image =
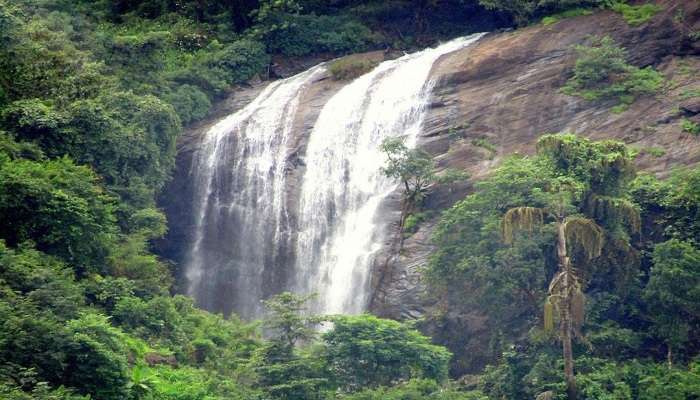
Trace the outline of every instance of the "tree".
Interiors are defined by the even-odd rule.
[[[0,238],[4,239],[9,246],[15,246],[26,241],[34,241],[37,249],[62,259],[81,273],[89,271],[98,271],[103,268],[116,231],[115,219],[113,213],[113,198],[105,193],[98,183],[98,178],[89,168],[75,165],[68,157],[54,160],[46,161],[15,160],[4,162],[0,159],[0,219],[4,222],[0,228]]]
[[[414,378],[424,378],[442,382],[447,376],[447,367],[451,354],[443,347],[431,344],[429,339],[410,327],[395,321],[382,319],[369,315],[340,316],[333,319],[333,328],[323,335],[326,361],[340,387],[347,392],[351,392],[367,388],[392,385],[398,382]]]
[[[582,288],[582,279],[576,272],[571,263],[570,246],[582,246],[589,260],[600,256],[603,245],[604,237],[602,229],[590,219],[566,215],[562,204],[554,215],[557,234],[557,254],[559,262],[559,270],[549,284],[549,296],[545,303],[544,322],[546,331],[552,330],[553,320],[552,308],[557,309],[559,317],[559,336],[562,343],[562,350],[565,365],[564,369],[567,386],[567,395],[570,400],[576,400],[576,386],[572,346],[572,338],[579,332],[582,325],[584,316],[583,307],[584,300]],[[530,230],[543,224],[545,215],[551,213],[543,209],[528,207],[510,209],[505,215],[503,222],[505,242],[513,242],[513,228]]]
[[[547,191],[541,193],[545,206],[541,208],[524,206],[509,209],[504,215],[502,224],[504,241],[512,244],[515,231],[530,231],[543,225],[546,218],[552,218],[557,233],[556,246],[559,269],[550,282],[544,309],[544,319],[545,331],[553,328],[553,308],[559,312],[559,337],[561,341],[568,398],[572,400],[577,396],[572,345],[573,336],[581,336],[580,330],[584,316],[584,278],[583,271],[590,261],[600,256],[606,239],[605,229],[596,223],[595,218],[604,218],[609,226],[623,222],[632,222],[628,228],[636,232],[639,228],[639,213],[626,200],[614,197],[633,176],[633,171],[630,167],[631,159],[624,148],[614,143],[593,144],[570,135],[545,135],[538,141],[538,152],[550,161],[560,171],[569,173],[552,180]],[[591,217],[576,215],[581,211],[587,211]],[[575,269],[573,263],[576,251],[579,255]],[[583,205],[584,210],[580,210],[575,204]]]
[[[700,322],[700,250],[687,242],[673,239],[656,245],[653,252],[653,265],[651,269],[649,281],[643,292],[643,296],[648,305],[648,315],[654,324],[654,331],[666,342],[667,350],[667,362],[670,369],[673,364],[673,351],[680,348],[687,341],[694,325]]]
[[[267,309],[267,316],[264,320],[264,326],[272,331],[274,341],[278,342],[289,348],[293,348],[296,344],[311,340],[316,334],[314,327],[324,319],[322,317],[305,315],[308,309],[307,303],[316,295],[299,296],[289,292],[284,292],[264,301],[265,308]]]
[[[272,336],[269,342],[258,350],[254,356],[253,365],[254,370],[258,376],[257,385],[276,399],[289,400],[307,400],[320,399],[327,380],[320,371],[319,358],[296,349],[296,345],[308,342],[316,336],[315,326],[323,319],[312,315],[305,315],[307,302],[314,295],[300,296],[286,292],[272,297],[264,302],[268,314],[264,322],[264,326],[269,329]]]
[[[592,6],[604,3],[604,0],[479,0],[479,4],[488,9],[501,11],[511,15],[518,25],[524,25],[536,16],[548,11],[558,11],[579,6]]]
[[[380,147],[387,158],[387,165],[382,168],[382,172],[386,177],[399,180],[403,187],[403,199],[404,203],[402,213],[400,227],[404,226],[405,219],[415,208],[419,206],[435,183],[449,183],[466,179],[467,175],[461,171],[448,169],[441,176],[437,175],[435,164],[430,154],[420,149],[409,149],[405,144],[402,138],[386,138]]]
[[[387,166],[381,169],[385,176],[395,179],[400,180],[404,188],[403,191],[405,202],[412,207],[420,203],[435,179],[434,164],[431,156],[425,151],[418,149],[410,149],[406,146],[401,138],[389,138],[382,143],[381,149],[385,154],[387,158]]]

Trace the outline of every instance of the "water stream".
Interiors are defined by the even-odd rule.
[[[320,313],[359,313],[367,308],[372,261],[386,239],[388,221],[377,215],[383,200],[396,188],[396,183],[384,178],[380,169],[385,160],[378,147],[387,137],[402,136],[409,147],[416,145],[434,84],[429,74],[438,57],[468,46],[482,35],[473,35],[382,63],[373,70],[346,85],[326,102],[308,135],[306,151],[300,158],[306,167],[300,184],[295,189],[287,186],[289,139],[301,133],[292,131],[300,100],[311,84],[324,75],[327,68],[322,64],[291,78],[272,83],[248,106],[224,119],[207,132],[193,167],[195,183],[195,230],[186,268],[189,292],[203,308],[226,313],[235,312],[247,319],[261,316],[261,300],[279,290],[318,294],[313,308]],[[289,209],[289,192],[298,190],[298,206]]]

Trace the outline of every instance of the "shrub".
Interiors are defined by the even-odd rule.
[[[484,394],[478,391],[459,391],[449,387],[444,387],[434,381],[422,379],[414,379],[392,387],[383,387],[376,389],[369,389],[353,394],[341,397],[342,400],[415,400],[420,399],[443,400],[489,400]]]
[[[700,97],[700,89],[684,89],[680,96],[680,99],[683,100]]]
[[[246,39],[237,41],[230,44],[217,53],[212,61],[212,66],[220,68],[228,73],[227,80],[230,83],[241,83],[250,79],[255,75],[262,72],[269,63],[270,59],[266,52],[263,44],[255,41]]]
[[[544,13],[560,11],[585,6],[595,6],[604,4],[605,0],[508,0],[479,0],[479,4],[488,9],[504,12],[512,16],[515,21],[518,25],[525,25],[535,17]]]
[[[486,138],[484,137],[480,137],[482,138],[476,138],[471,141],[472,145],[483,148],[489,152],[489,159],[493,159],[497,153],[497,149],[495,145]]]
[[[349,56],[340,59],[331,63],[329,67],[329,71],[334,80],[348,80],[356,78],[372,70],[377,64],[376,62],[370,60]]]
[[[562,92],[570,95],[579,96],[587,100],[608,99],[616,99],[619,104],[613,111],[623,111],[639,97],[656,93],[661,89],[664,83],[664,79],[662,75],[651,67],[641,69],[626,63],[627,52],[615,43],[613,39],[606,37],[595,39],[593,46],[576,46],[578,57],[575,64],[573,76],[562,89]]]
[[[332,371],[336,374],[338,383],[347,390],[352,391],[364,388],[386,385],[399,381],[414,378],[424,378],[441,381],[447,377],[447,363],[452,355],[445,348],[431,344],[429,339],[418,332],[396,321],[380,319],[370,315],[341,316],[334,319],[334,328],[323,335],[327,360]]]
[[[128,391],[129,376],[127,366],[127,350],[123,342],[123,333],[110,325],[107,317],[94,314],[85,314],[78,319],[70,321],[67,326],[70,338],[64,350],[67,356],[64,381],[69,385],[75,387],[82,393],[91,395],[98,399],[109,400],[117,400],[126,398]]]
[[[116,228],[113,213],[113,198],[106,195],[98,185],[98,177],[87,167],[75,165],[70,159],[63,158],[55,160],[39,162],[22,160],[0,163],[0,220],[13,222],[0,225],[0,238],[5,239],[9,245],[16,245],[29,240],[34,241],[38,249],[65,260],[79,272],[100,270],[104,265]]]
[[[415,233],[418,229],[419,224],[423,222],[427,219],[427,213],[423,212],[414,213],[410,214],[405,218],[403,227],[405,232],[409,234]]]
[[[15,132],[20,140],[36,142],[50,156],[65,154],[73,144],[74,139],[61,129],[65,126],[66,117],[50,103],[41,101],[37,99],[14,101],[3,109],[0,118],[3,126]]]
[[[659,147],[648,147],[643,149],[644,152],[656,158],[663,157],[666,153],[664,149]]]
[[[165,96],[166,101],[173,106],[183,124],[199,120],[206,116],[211,107],[211,103],[207,95],[197,87],[189,84],[179,85],[177,89]]]

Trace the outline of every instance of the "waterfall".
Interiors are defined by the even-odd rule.
[[[260,300],[276,289],[274,282],[284,281],[277,266],[286,259],[290,238],[289,222],[286,204],[285,177],[287,146],[299,100],[305,89],[325,68],[319,66],[291,78],[270,84],[252,103],[218,123],[207,132],[194,165],[196,220],[193,244],[187,261],[186,274],[189,284],[188,292],[202,308],[230,314],[233,310],[246,319],[260,316]]]
[[[380,222],[377,214],[381,201],[396,188],[396,184],[382,175],[381,168],[386,160],[379,148],[384,139],[402,135],[408,148],[415,146],[434,82],[428,78],[434,62],[442,55],[459,49],[478,39],[477,35],[452,41],[438,47],[385,62],[345,87],[326,103],[311,133],[305,158],[307,168],[303,181],[299,215],[299,229],[296,250],[297,259],[295,275],[297,292],[318,292],[317,311],[325,313],[358,313],[364,311],[369,297],[369,278],[373,257],[382,246],[386,229]]]
[[[451,41],[437,47],[385,62],[342,88],[326,102],[309,134],[305,152],[301,157],[305,169],[299,188],[287,187],[289,145],[298,104],[309,86],[327,73],[323,64],[291,78],[270,84],[252,103],[218,123],[206,133],[194,164],[195,194],[195,230],[186,265],[189,293],[202,308],[226,313],[235,312],[247,319],[260,316],[260,300],[280,290],[319,294],[313,308],[320,313],[357,313],[365,310],[369,295],[370,267],[387,234],[388,222],[377,215],[383,200],[396,189],[396,183],[384,178],[380,169],[385,160],[378,147],[388,137],[402,136],[409,147],[415,146],[434,83],[430,78],[431,67],[439,57],[474,43],[481,34]],[[298,206],[290,209],[287,195],[294,190],[298,191]]]

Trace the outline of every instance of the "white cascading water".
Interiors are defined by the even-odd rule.
[[[272,83],[248,106],[221,121],[207,132],[194,164],[195,194],[195,229],[186,267],[190,293],[203,308],[226,313],[235,312],[247,319],[260,317],[260,301],[270,294],[270,287],[304,293],[319,293],[313,310],[322,313],[358,313],[365,310],[368,300],[370,268],[375,255],[383,243],[387,224],[376,216],[382,201],[397,187],[380,173],[385,158],[378,148],[385,138],[402,136],[409,147],[415,146],[434,82],[429,79],[432,66],[439,57],[474,43],[481,34],[454,40],[437,47],[385,62],[341,89],[325,104],[310,134],[303,161],[306,167],[300,188],[286,188],[288,144],[298,104],[306,88],[327,70],[323,64],[291,78]],[[287,192],[300,189],[298,210],[288,210]]]
[[[396,184],[382,175],[381,168],[386,160],[379,147],[386,138],[402,136],[408,148],[415,146],[434,83],[429,77],[434,62],[441,56],[464,47],[477,40],[480,34],[469,37],[456,39],[433,49],[429,49],[380,64],[377,68],[348,85],[330,99],[324,107],[312,131],[304,160],[308,167],[303,180],[299,214],[299,229],[296,248],[295,290],[302,292],[318,294],[316,311],[330,314],[363,312],[367,306],[370,269],[374,256],[381,247],[386,229],[378,220],[377,212],[383,199],[396,188]]]
[[[193,244],[187,261],[186,274],[189,285],[188,292],[202,308],[227,313],[234,311],[243,317],[252,318],[259,316],[265,279],[275,279],[275,267],[290,239],[289,223],[286,206],[285,173],[288,142],[299,101],[309,83],[326,70],[321,65],[291,78],[272,83],[249,105],[219,122],[207,132],[194,165],[196,222]]]

